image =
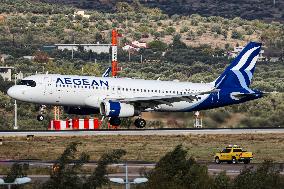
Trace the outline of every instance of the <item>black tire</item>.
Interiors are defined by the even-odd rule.
[[[46,118],[42,115],[38,115],[37,118],[38,121],[42,121]]]
[[[232,157],[232,161],[230,161],[234,164],[237,164],[238,163],[235,157]]]
[[[219,158],[220,157],[215,157],[215,162],[216,164],[220,164],[221,162]]]
[[[249,159],[245,159],[244,162],[244,164],[249,164],[250,162],[250,160]]]
[[[134,125],[138,128],[144,128],[146,125],[146,121],[143,119],[139,118],[135,120]]]
[[[119,126],[121,123],[121,119],[118,117],[111,117],[109,121],[110,125],[115,126]]]

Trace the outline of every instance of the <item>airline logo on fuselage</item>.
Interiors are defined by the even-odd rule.
[[[104,86],[109,87],[108,81],[102,80],[89,79],[83,78],[72,78],[67,77],[63,78],[57,78],[56,83],[56,84],[69,85],[76,85],[80,86],[78,85],[91,86]]]

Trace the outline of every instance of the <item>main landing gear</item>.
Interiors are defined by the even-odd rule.
[[[146,122],[145,120],[141,118],[138,118],[134,121],[134,125],[138,128],[144,128],[146,126]],[[109,120],[110,125],[115,126],[119,126],[121,123],[121,119],[118,117],[111,117]]]
[[[109,120],[110,125],[115,126],[119,126],[121,123],[121,119],[118,117],[111,117]]]
[[[139,118],[135,120],[134,125],[138,128],[144,128],[146,125],[146,121],[144,119],[140,118]]]

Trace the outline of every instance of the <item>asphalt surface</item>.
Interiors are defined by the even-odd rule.
[[[249,129],[246,128],[242,129],[142,129],[126,130],[122,129],[114,130],[77,130],[55,131],[0,131],[0,137],[23,136],[31,135],[38,136],[88,136],[109,135],[111,136],[116,135],[146,135],[144,136],[153,135],[184,135],[207,134],[245,134],[255,134],[278,133],[284,133],[284,128],[259,128]]]

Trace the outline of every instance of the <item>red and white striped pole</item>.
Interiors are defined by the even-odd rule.
[[[114,28],[112,31],[112,76],[115,77],[117,76],[118,68],[117,53],[117,40],[118,34],[116,30]]]

